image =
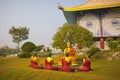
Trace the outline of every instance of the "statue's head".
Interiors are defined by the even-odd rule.
[[[70,47],[71,46],[69,42],[67,43],[67,47]]]

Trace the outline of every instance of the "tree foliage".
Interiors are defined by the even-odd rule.
[[[23,52],[28,52],[29,53],[33,51],[36,47],[37,46],[33,43],[31,42],[27,42],[23,44],[21,48]]]
[[[30,30],[26,27],[21,27],[15,28],[13,25],[12,27],[9,31],[9,33],[12,37],[13,38],[13,42],[17,43],[18,44],[17,48],[18,46],[18,52],[19,50],[19,45],[21,41],[28,39],[29,31]]]
[[[18,50],[17,52],[17,49],[7,48],[0,48],[0,56],[4,56],[5,58],[6,55],[17,54]]]
[[[93,37],[91,32],[84,28],[80,26],[76,25],[72,25],[65,23],[65,25],[64,23],[62,27],[59,27],[58,31],[57,31],[55,35],[54,33],[52,47],[59,47],[63,50],[66,46],[66,43],[69,42],[74,45],[76,45],[76,44],[83,47],[88,47],[92,45],[93,43]]]

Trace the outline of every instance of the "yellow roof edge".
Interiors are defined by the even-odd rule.
[[[64,11],[74,11],[87,10],[96,9],[105,8],[116,7],[120,7],[120,2],[116,2],[118,3],[105,4],[93,5],[83,5],[75,7],[68,8],[64,8],[63,12]]]

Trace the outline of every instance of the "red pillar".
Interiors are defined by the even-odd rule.
[[[104,49],[104,42],[103,35],[103,31],[102,26],[103,28],[102,21],[102,13],[100,13],[99,16],[100,28],[101,33],[100,40],[100,48],[103,49]]]
[[[104,49],[104,39],[102,38],[100,38],[100,48],[103,49]]]

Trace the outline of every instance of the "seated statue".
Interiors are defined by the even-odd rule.
[[[51,57],[51,53],[49,53],[47,58],[45,60],[45,69],[48,70],[58,70],[59,68],[55,66],[52,66],[54,62],[53,58]]]
[[[39,69],[43,69],[43,67],[39,65],[38,66],[38,62],[37,53],[36,53],[32,55],[31,58],[30,66],[33,68]]]
[[[62,66],[60,69],[60,71],[69,72],[74,72],[75,70],[75,69],[70,67],[69,65],[71,64],[71,58],[67,57],[69,56],[69,52],[68,54],[67,52],[65,58],[61,58]]]
[[[83,63],[80,67],[79,66],[77,70],[80,72],[86,72],[91,70],[91,66],[90,68],[91,63],[89,57],[87,57],[83,59]]]

